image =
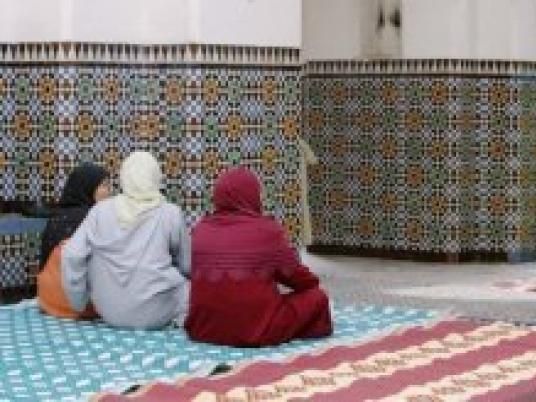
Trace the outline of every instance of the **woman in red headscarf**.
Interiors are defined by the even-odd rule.
[[[223,174],[216,182],[213,195],[215,213],[203,219],[194,229],[192,235],[192,267],[190,308],[185,327],[191,339],[211,343],[236,346],[261,346],[278,344],[296,338],[313,338],[327,336],[333,332],[327,295],[319,287],[319,279],[302,265],[288,241],[283,228],[273,219],[262,215],[261,192],[260,184],[255,175],[245,168],[235,168]],[[280,293],[277,284],[285,285],[291,292]]]

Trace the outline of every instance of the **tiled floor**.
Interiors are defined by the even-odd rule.
[[[523,291],[521,287],[530,288],[532,283],[536,289],[536,263],[512,264],[490,263],[442,264],[334,256],[322,256],[303,253],[304,262],[320,275],[324,285],[334,299],[342,302],[402,306],[436,309],[450,309],[459,314],[482,319],[495,319],[536,324],[536,292]],[[0,291],[0,304],[18,301],[19,297],[13,297]]]
[[[533,282],[536,288],[536,263],[513,264],[491,263],[443,264],[331,256],[322,256],[303,253],[304,262],[320,275],[324,284],[334,299],[344,301],[430,308],[450,309],[459,314],[482,319],[497,319],[527,323],[536,323],[536,292],[523,291]]]

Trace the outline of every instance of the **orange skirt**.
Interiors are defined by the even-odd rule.
[[[83,312],[79,312],[72,309],[63,289],[62,285],[61,270],[61,244],[54,248],[47,261],[43,269],[37,276],[37,294],[39,305],[42,311],[50,315],[61,318],[82,319],[92,319],[98,317],[98,315],[90,303]]]

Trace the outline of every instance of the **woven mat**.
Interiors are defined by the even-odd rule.
[[[33,301],[0,308],[0,401],[69,401],[86,400],[88,396],[103,390],[119,391],[134,383],[144,383],[156,380],[171,381],[182,375],[188,374],[205,375],[218,363],[225,362],[233,365],[243,361],[260,359],[281,360],[297,354],[304,353],[331,345],[350,343],[393,328],[427,322],[436,318],[438,313],[429,311],[391,307],[359,306],[339,306],[334,309],[335,335],[327,339],[311,341],[296,341],[277,347],[254,349],[246,349],[212,346],[189,341],[183,331],[173,328],[157,331],[134,331],[114,329],[102,323],[62,320],[42,315]]]
[[[430,326],[415,327],[367,342],[358,342],[352,345],[329,347],[321,353],[307,353],[284,362],[257,362],[244,365],[227,375],[214,378],[201,378],[179,381],[174,384],[153,383],[132,396],[105,395],[94,398],[100,402],[143,402],[147,401],[172,402],[188,401],[201,402],[246,402],[319,401],[355,402],[364,401],[387,402],[450,402],[473,401],[477,402],[536,401],[536,329],[497,322],[484,324],[461,320],[446,320]]]

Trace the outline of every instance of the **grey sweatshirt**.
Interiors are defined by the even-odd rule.
[[[183,320],[188,308],[189,290],[190,255],[190,240],[181,209],[174,205],[165,203],[140,215],[135,223],[124,229],[119,224],[113,198],[101,202],[94,206],[73,236],[66,244],[62,252],[62,273],[63,287],[73,308],[82,311],[90,299],[97,311],[107,323],[115,326],[137,328],[156,328],[167,324],[173,319]]]

